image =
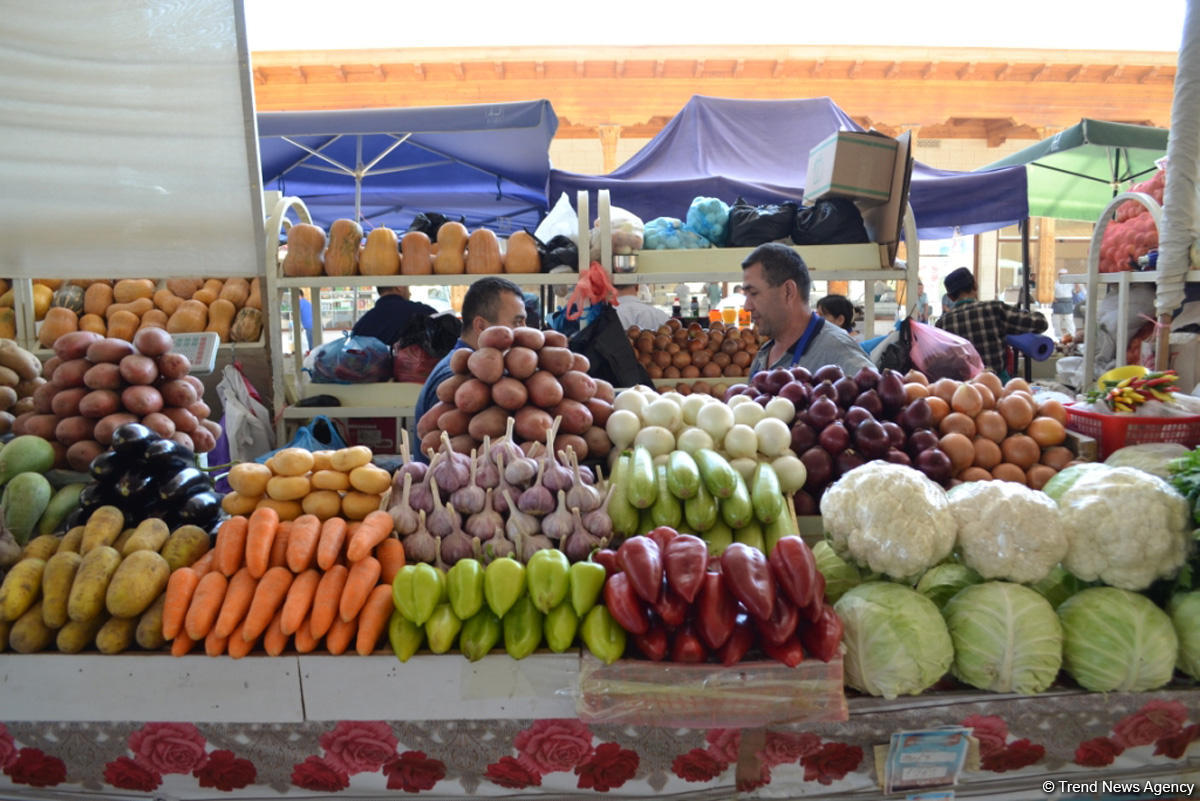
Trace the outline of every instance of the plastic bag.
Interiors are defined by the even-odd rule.
[[[906,321],[911,340],[909,355],[913,365],[931,381],[946,378],[965,381],[981,373],[984,369],[980,356],[971,342],[947,331],[911,319]]]
[[[389,381],[392,373],[392,350],[382,341],[373,337],[354,336],[347,332],[341,339],[328,342],[313,350],[305,359],[305,367],[315,383],[360,383]]]
[[[643,249],[695,249],[711,247],[712,243],[703,236],[687,228],[682,221],[676,218],[660,217],[645,223]]]
[[[548,244],[557,236],[564,236],[577,243],[579,230],[579,218],[565,191],[560,196],[545,218],[541,222],[533,234],[537,239]]]
[[[623,326],[614,308],[606,303],[600,307],[593,320],[569,340],[569,349],[587,357],[590,363],[589,375],[610,382],[614,387],[623,388],[640,384],[654,386],[647,371],[639,362]]]
[[[686,217],[686,226],[688,230],[703,237],[715,246],[721,246],[725,243],[729,219],[730,206],[720,199],[708,197],[696,197],[690,205]]]
[[[819,200],[812,206],[803,206],[797,212],[794,226],[791,235],[793,243],[797,245],[839,244],[866,243],[869,239],[860,210],[852,200],[845,198],[829,198]]]
[[[617,254],[625,254],[642,249],[644,238],[644,224],[641,219],[632,213],[619,207],[613,206],[610,210],[610,220],[612,240],[612,253]],[[599,261],[601,244],[599,227],[591,229],[590,242],[590,257],[592,261]]]
[[[312,451],[327,450],[336,450],[348,447],[346,442],[333,421],[325,415],[317,415],[307,424],[299,428],[291,440],[282,449],[296,447]],[[264,463],[279,450],[265,453],[255,458],[255,462]]]
[[[413,344],[403,346],[398,342],[393,345],[392,354],[392,377],[396,382],[423,383],[436,365],[439,359],[428,353],[421,345]]]
[[[223,367],[221,379],[215,388],[223,407],[222,434],[218,441],[219,445],[223,441],[228,453],[228,461],[246,461],[274,448],[274,431],[270,413],[262,403],[257,391],[250,385],[243,372],[234,363]],[[214,457],[210,455],[210,463],[219,463]]]
[[[727,245],[733,247],[752,247],[769,242],[790,239],[795,222],[797,207],[794,202],[788,201],[783,203],[754,206],[739,198],[730,209],[727,236]]]
[[[447,216],[437,212],[420,212],[415,217],[408,227],[407,231],[419,231],[424,233],[429,237],[431,241],[436,241],[437,233],[440,226],[451,220]],[[460,216],[458,222],[465,223],[465,218]]]
[[[578,249],[574,239],[563,235],[558,235],[545,243],[545,250],[542,256],[542,272],[547,273],[561,271],[556,269],[563,267],[572,272],[578,272]]]

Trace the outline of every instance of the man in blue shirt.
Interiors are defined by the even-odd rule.
[[[462,333],[454,348],[435,365],[421,390],[415,409],[410,432],[414,457],[423,461],[428,458],[420,452],[420,440],[416,432],[417,423],[424,414],[438,402],[436,392],[439,385],[453,374],[448,363],[455,350],[464,347],[474,350],[477,346],[479,334],[487,328],[496,325],[511,327],[524,326],[526,318],[525,299],[522,290],[509,279],[489,276],[478,279],[472,283],[464,298],[462,314],[463,324]]]
[[[376,338],[391,346],[405,334],[414,320],[422,320],[436,313],[431,306],[410,300],[410,289],[406,286],[381,286],[376,289],[379,296],[373,308],[357,321],[352,330],[353,336],[368,336]]]

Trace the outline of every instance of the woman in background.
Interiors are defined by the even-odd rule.
[[[823,317],[852,335],[855,335],[855,308],[849,299],[839,294],[830,294],[817,301],[817,311]]]

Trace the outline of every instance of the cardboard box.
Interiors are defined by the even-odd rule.
[[[1170,352],[1168,366],[1175,370],[1178,376],[1177,385],[1180,391],[1186,393],[1191,393],[1200,381],[1200,335],[1186,332],[1174,332],[1169,335]]]
[[[837,132],[816,145],[809,153],[804,196],[805,202],[812,202],[826,196],[838,196],[878,203],[886,203],[892,195],[893,175],[899,142],[888,137],[871,133]]]

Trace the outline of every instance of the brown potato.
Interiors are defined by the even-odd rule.
[[[74,416],[60,419],[55,427],[54,438],[59,442],[68,446],[82,440],[91,439],[96,421],[82,416]]]
[[[115,391],[107,389],[100,389],[89,392],[79,401],[77,413],[86,417],[99,420],[120,411],[122,407],[121,398]]]
[[[54,399],[60,390],[53,384],[47,383],[35,391],[31,397],[34,410],[42,414],[47,414],[52,412],[54,407]],[[73,386],[69,391],[78,388]],[[87,390],[84,388],[85,395]]]
[[[166,406],[161,409],[161,413],[165,415],[175,424],[176,429],[176,433],[175,437],[178,441],[178,434],[189,434],[195,431],[199,426],[199,422],[187,409],[171,406]],[[188,443],[180,443],[185,444],[192,449],[194,445],[189,436]]]
[[[216,438],[206,427],[200,426],[189,434],[193,442],[193,450],[197,453],[206,453],[214,449],[216,445]]]
[[[52,356],[44,363],[41,375],[48,380],[52,377],[55,370],[64,360],[56,356]]]
[[[498,406],[510,411],[514,411],[524,406],[528,401],[528,391],[522,382],[512,377],[505,376],[490,387],[491,400]]]
[[[566,348],[544,347],[539,353],[539,367],[557,376],[561,376],[571,369],[574,354]]]
[[[133,343],[138,352],[145,356],[153,358],[168,353],[173,346],[173,341],[169,333],[160,328],[146,328],[138,331],[135,335]]]
[[[80,414],[80,401],[90,392],[85,388],[78,387],[62,390],[54,390],[53,385],[48,384],[44,386],[51,387],[52,396],[49,411],[61,417],[68,417]],[[38,400],[37,393],[34,394],[35,404]]]
[[[87,331],[75,331],[58,337],[54,343],[54,352],[56,357],[63,361],[84,358],[92,344],[103,339],[99,334]]]
[[[452,437],[467,433],[472,414],[459,409],[455,408],[441,415],[437,420],[437,429],[445,432]]]
[[[418,420],[417,427],[417,435],[424,438],[426,434],[437,430],[437,419],[443,414],[455,408],[452,403],[444,402],[439,402],[433,406]],[[421,451],[424,452],[423,446]]]
[[[455,393],[459,386],[471,378],[469,376],[456,374],[448,378],[439,384],[436,389],[436,395],[439,401],[450,403],[454,402]]]
[[[504,359],[502,353],[495,348],[481,347],[473,352],[469,357],[467,365],[470,374],[487,384],[493,384],[503,375],[504,367]]]
[[[40,437],[50,441],[55,440],[55,430],[59,419],[54,414],[42,414],[32,413],[27,415],[19,415],[14,424],[14,428],[18,434],[27,434]]]
[[[468,348],[459,348],[452,353],[449,365],[452,371],[457,374],[468,374],[468,360],[473,352]]]
[[[592,415],[594,425],[599,426],[604,426],[613,411],[613,405],[596,397],[592,398],[584,403]]]
[[[188,433],[181,431],[177,429],[176,433],[170,438],[184,447],[194,451],[195,447],[194,441]]]
[[[515,413],[515,423],[514,430],[517,436],[523,440],[544,442],[548,431],[554,422],[550,414],[543,410],[534,406],[527,406]]]
[[[585,405],[570,399],[564,399],[550,411],[553,416],[562,416],[561,431],[566,433],[580,435],[593,425],[593,418],[591,413]]]
[[[92,342],[86,351],[86,358],[94,364],[106,363],[117,364],[126,356],[136,352],[132,343],[121,339],[109,337],[99,339]]]
[[[175,379],[164,382],[159,386],[158,391],[166,405],[186,410],[200,399],[193,385],[185,379]]]
[[[467,431],[475,440],[482,440],[486,435],[494,439],[502,436],[505,432],[510,411],[499,406],[491,406],[470,418]]]
[[[561,384],[553,374],[545,370],[539,370],[529,377],[525,384],[531,403],[539,408],[548,409],[557,405],[564,397],[563,388]]]
[[[535,351],[540,350],[546,343],[546,333],[532,327],[522,326],[513,329],[513,342],[515,346],[523,347],[531,349]]]
[[[106,450],[106,446],[93,439],[84,439],[71,444],[67,450],[67,461],[71,469],[85,473],[95,457]]]
[[[588,448],[588,454],[594,458],[602,458],[607,457],[611,449],[612,445],[611,441],[605,429],[599,426],[593,426],[583,435]]]
[[[179,379],[189,374],[190,368],[190,361],[183,353],[170,352],[161,355],[155,360],[159,374],[165,379]],[[156,329],[142,329],[146,330],[158,330]]]
[[[590,361],[585,355],[577,353],[573,353],[571,370],[577,371],[586,374],[590,368]]]
[[[537,352],[526,347],[514,346],[508,350],[504,358],[505,366],[510,376],[519,380],[523,380],[529,377],[537,370],[538,362]]]
[[[121,388],[124,383],[121,377],[118,365],[113,363],[102,362],[95,364],[86,371],[83,377],[84,384],[92,389],[103,389],[116,390]]]
[[[147,386],[129,386],[121,393],[121,402],[124,408],[131,413],[142,416],[161,411],[164,405],[164,400],[160,392],[153,387]]]
[[[121,376],[127,383],[135,385],[150,385],[158,378],[158,368],[152,358],[138,354],[130,354],[122,359],[119,364],[119,371]]]
[[[545,346],[556,347],[567,347],[568,343],[568,339],[565,335],[558,331],[552,330],[543,331]]]
[[[596,382],[584,372],[572,369],[559,378],[564,391],[565,397],[583,403],[593,398],[596,393]]]
[[[469,415],[485,408],[489,405],[491,398],[491,389],[488,384],[477,378],[469,378],[460,385],[455,392],[453,400],[454,406],[459,410]]]
[[[64,361],[57,367],[49,382],[59,388],[67,388],[83,386],[85,373],[92,367],[92,363],[83,358]]]
[[[574,451],[576,456],[581,460],[586,459],[589,453],[589,449],[586,440],[582,437],[575,434],[567,433],[556,436],[554,443],[555,452],[566,452],[568,448]]]
[[[489,327],[480,333],[478,343],[481,348],[489,347],[503,351],[512,346],[514,338],[513,330],[506,326],[500,326],[498,325]]]
[[[201,421],[207,420],[211,414],[211,409],[205,401],[199,400],[195,403],[188,407],[188,410]]]
[[[161,437],[169,439],[174,434],[176,429],[173,421],[168,417],[160,412],[155,412],[142,416],[141,423],[157,433]]]

